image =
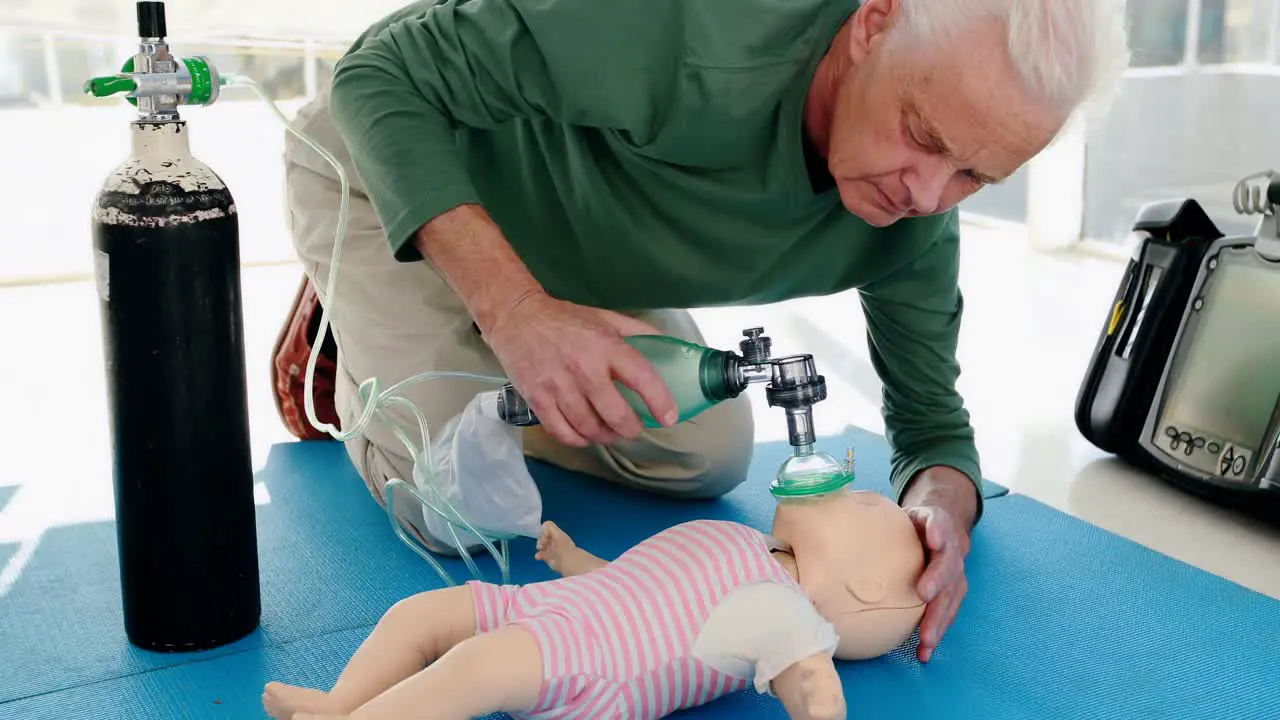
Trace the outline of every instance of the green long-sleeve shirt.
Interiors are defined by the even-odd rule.
[[[932,464],[955,467],[980,484],[981,473],[969,417],[956,388],[956,346],[963,305],[958,283],[958,215],[954,212],[873,228],[845,210],[822,160],[815,158],[802,127],[802,109],[815,67],[857,2],[849,0],[425,0],[391,15],[366,32],[336,67],[329,109],[399,260],[421,260],[411,238],[422,225],[459,204],[478,203],[492,216],[524,263],[551,295],[578,303],[621,310],[765,303],[859,289],[872,358],[884,386],[883,403],[895,489]]]

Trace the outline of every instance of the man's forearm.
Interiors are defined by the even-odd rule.
[[[509,244],[496,224],[479,205],[468,204],[459,206],[440,215],[422,227],[415,236],[414,242],[419,251],[437,270],[460,298],[483,333],[490,330],[501,316],[525,297],[544,290]]]
[[[976,521],[980,499],[978,495],[976,484],[964,474],[953,468],[945,466],[933,466],[924,470],[911,479],[901,495],[901,503],[902,507],[925,506],[933,506],[945,508],[956,522],[966,529],[972,529]]]

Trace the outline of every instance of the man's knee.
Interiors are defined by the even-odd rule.
[[[403,452],[397,453],[394,448],[376,444],[363,435],[346,440],[344,445],[353,466],[375,500],[385,508],[387,501],[387,487],[390,480],[397,479],[412,484],[413,459],[404,457]],[[403,513],[404,507],[396,507],[397,515]],[[397,495],[394,500],[401,501],[401,497]]]
[[[408,488],[413,488],[416,484],[413,475],[414,460],[406,456],[403,447],[397,448],[376,444],[365,437],[361,436],[346,441],[345,445],[348,455],[371,495],[386,512],[389,505],[400,526],[415,540],[437,554],[445,556],[458,556],[456,550],[447,543],[433,536],[428,524],[426,509]],[[398,486],[392,480],[398,480],[408,487]]]
[[[691,498],[714,498],[729,493],[745,481],[753,457],[754,443],[754,421],[750,402],[746,396],[740,396],[719,405],[689,422],[663,431],[670,433],[673,448],[691,460],[697,470],[688,486],[677,489],[678,494]],[[662,466],[658,465],[655,481],[662,481]]]
[[[611,480],[665,496],[690,499],[715,498],[730,492],[744,481],[751,462],[754,443],[754,425],[750,403],[746,397],[739,397],[719,404],[691,420],[673,427],[648,430],[638,439],[583,451],[558,446],[555,450],[548,450],[549,439],[541,438],[533,444],[530,454],[568,468],[606,477]]]

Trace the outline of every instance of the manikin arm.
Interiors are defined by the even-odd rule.
[[[781,701],[791,720],[845,720],[847,712],[842,685],[830,653],[822,652],[808,657],[791,665],[772,681],[772,691]]]
[[[755,691],[776,696],[793,720],[845,720],[845,704],[841,682],[832,659],[839,642],[833,626],[823,618],[806,596],[797,589],[775,582],[756,582],[737,588],[720,600],[703,625],[694,643],[693,654],[712,667],[733,676],[751,678]]]
[[[542,531],[537,543],[536,559],[544,562],[554,571],[565,577],[584,574],[605,566],[609,563],[576,546],[570,537],[553,522],[547,521],[542,525]]]

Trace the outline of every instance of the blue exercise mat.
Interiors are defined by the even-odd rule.
[[[435,572],[393,536],[386,514],[371,499],[340,444],[326,441],[275,445],[258,477],[271,501],[257,508],[264,612],[261,630],[232,645],[197,654],[160,654],[129,647],[122,629],[114,524],[108,522],[56,527],[44,534],[13,588],[0,598],[0,658],[23,657],[22,663],[7,663],[0,675],[0,702],[268,645],[276,645],[332,631],[372,625],[386,607],[405,595],[441,584]],[[696,502],[663,500],[532,462],[545,493],[546,518],[568,522],[579,518],[590,523],[579,530],[596,551],[610,554],[677,521],[703,516],[744,519],[767,527],[773,504],[766,487],[790,450],[784,442],[757,446],[748,481],[727,499]],[[859,486],[888,493],[888,447],[883,437],[855,429],[821,441],[839,456],[848,445],[857,448]],[[543,569],[531,560],[515,567],[513,579],[528,580]],[[500,579],[496,565],[485,553],[479,563],[489,579]],[[463,562],[444,563],[455,580],[470,577]],[[512,550],[524,556],[532,553],[531,541]],[[0,545],[0,560],[17,550]],[[989,482],[988,495],[1007,491]]]
[[[1138,547],[1019,496],[990,500],[968,564],[972,590],[955,626],[928,667],[917,664],[910,647],[878,661],[845,665],[842,670],[854,717],[1280,717],[1280,691],[1272,676],[1278,664],[1280,604]],[[325,442],[277,445],[259,477],[271,501],[259,507],[264,611],[262,630],[233,646],[194,655],[157,655],[128,647],[121,628],[112,526],[108,523],[51,530],[10,592],[0,599],[1,719],[261,718],[261,686],[270,679],[327,688],[387,607],[406,595],[441,585],[435,573],[392,535],[385,514],[370,500],[339,445]],[[563,525],[582,546],[607,558],[657,530],[693,516],[730,518],[767,528],[772,502],[764,488],[787,449],[780,445],[760,447],[747,485],[720,501],[690,503],[658,499],[533,463],[550,517]],[[874,488],[887,473],[887,447],[874,435],[853,431],[829,442],[833,449],[852,439],[858,448],[860,486]],[[687,714],[696,717],[785,717],[776,702],[744,693]],[[513,581],[526,582],[551,577],[532,557],[532,541],[513,542]],[[469,576],[460,560],[445,563],[457,579]],[[498,577],[491,559],[479,563],[490,580]]]
[[[236,643],[203,653],[167,654],[139,650],[127,644],[122,627],[113,524],[108,522],[56,527],[43,534],[36,551],[9,592],[0,599],[0,636],[0,657],[23,657],[22,663],[9,663],[0,677],[0,703],[105,681],[128,684],[148,671],[285,644],[327,633],[372,626],[388,605],[409,594],[441,585],[438,575],[393,536],[387,517],[368,495],[340,444],[329,442],[284,444],[274,447],[258,477],[271,501],[257,508],[264,612],[261,630]],[[595,551],[608,556],[675,522],[704,516],[740,519],[766,528],[774,505],[766,486],[791,449],[783,443],[757,445],[750,476],[742,488],[723,500],[692,502],[657,498],[531,462],[545,496],[546,516],[563,523]],[[880,436],[854,429],[823,441],[823,447],[840,456],[848,445],[857,448],[859,485],[889,493],[887,444]],[[551,577],[542,565],[531,560],[532,541],[514,543],[513,580],[526,581]],[[499,579],[497,565],[485,554],[478,561],[488,579]],[[444,562],[455,580],[470,577],[462,561]],[[999,485],[987,484],[987,493],[1005,493]],[[0,558],[17,551],[15,547],[0,547]],[[11,709],[0,704],[0,717]]]

